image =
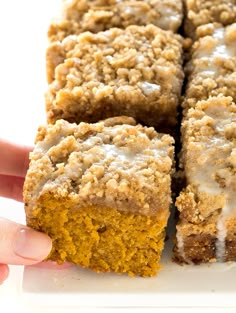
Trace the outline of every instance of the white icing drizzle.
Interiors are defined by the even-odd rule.
[[[219,218],[217,222],[217,231],[216,254],[217,261],[224,261],[225,255],[225,240],[227,236],[227,229],[225,223],[227,218],[236,217],[236,185],[235,174],[233,170],[234,166],[231,160],[233,160],[235,153],[234,144],[232,140],[228,140],[225,135],[225,128],[230,125],[231,128],[236,128],[236,114],[230,113],[229,108],[218,105],[211,109],[205,113],[214,120],[214,135],[210,136],[204,141],[198,143],[200,153],[196,161],[196,166],[193,167],[190,163],[190,168],[186,170],[187,176],[187,180],[191,183],[198,186],[199,192],[204,192],[210,195],[222,195],[224,198],[224,204]],[[181,239],[179,245],[180,246],[179,250],[182,254]],[[223,185],[219,182],[223,180]]]
[[[231,57],[235,55],[235,47],[234,43],[231,45],[225,42],[225,29],[223,28],[217,28],[214,33],[213,36],[213,38],[217,40],[217,43],[214,50],[213,51],[212,56],[218,56],[226,58]]]
[[[169,29],[173,30],[177,29],[180,23],[181,17],[179,13],[174,7],[168,5],[168,3],[165,4],[164,1],[158,4],[158,10],[160,14],[160,16],[158,20],[158,26],[162,28],[167,30]]]
[[[206,62],[203,62],[196,67],[196,71],[199,73],[203,73],[207,76],[217,75],[219,71],[219,67],[217,59],[225,59],[230,57],[234,57],[236,53],[236,38],[229,38],[231,30],[230,27],[226,28],[219,27],[214,30],[212,37],[205,37],[199,40],[199,46],[194,53],[194,58],[199,59],[206,60]]]
[[[159,93],[161,89],[160,85],[147,82],[143,82],[139,84],[144,94],[147,96],[151,95],[153,93],[159,92],[157,93]]]
[[[223,262],[225,257],[225,241],[227,234],[227,230],[225,226],[224,216],[223,212],[220,216],[220,217],[217,222],[217,233],[216,250],[216,258],[219,262]]]
[[[114,143],[104,143],[104,139],[105,135],[102,133],[98,133],[90,136],[82,142],[78,143],[81,151],[73,151],[68,159],[66,163],[57,164],[58,170],[61,166],[64,175],[58,175],[54,182],[50,181],[44,185],[44,189],[50,188],[53,183],[60,185],[64,180],[71,179],[78,179],[89,168],[93,165],[98,168],[102,168],[106,162],[110,168],[112,167],[118,169],[124,170],[130,175],[135,174],[136,167],[130,166],[130,164],[142,164],[146,160],[150,160],[150,158],[154,158],[158,160],[166,162],[170,161],[168,154],[169,145],[163,145],[160,140],[153,141],[153,144],[144,132],[139,131],[138,140],[133,140],[132,137],[125,139],[130,140],[129,144],[123,146],[119,146]],[[59,130],[54,139],[46,138],[43,142],[39,142],[36,149],[40,153],[47,154],[54,146],[63,144],[63,141],[67,140],[63,130]],[[121,129],[120,125],[105,129],[108,135],[116,137]],[[122,127],[133,128],[133,126],[127,125]],[[145,185],[145,181],[142,177],[142,185]],[[90,188],[89,184],[87,188]]]
[[[166,30],[171,30],[176,31],[179,26],[180,26],[181,22],[181,4],[174,5],[169,2],[171,1],[160,1],[153,9],[153,10],[157,10],[159,14],[159,16],[156,20],[156,22],[153,18],[154,23],[159,27]],[[136,16],[141,20],[143,24],[147,24],[150,23],[150,17],[146,9],[146,7],[138,6],[134,4],[132,4],[131,0],[129,5],[125,5],[122,11],[124,16],[127,15],[131,15]]]

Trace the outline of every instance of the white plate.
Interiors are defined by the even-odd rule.
[[[111,307],[134,306],[157,307],[208,307],[231,307],[236,305],[236,300],[235,296],[236,288],[235,282],[236,272],[236,268],[235,264],[216,264],[196,266],[180,266],[175,264],[170,261],[170,257],[167,255],[162,258],[163,269],[156,278],[130,278],[124,275],[120,276],[113,274],[97,274],[87,270],[74,267],[69,269],[61,270],[40,269],[35,267],[26,267],[24,272],[23,287],[23,294],[27,302],[50,306],[76,306],[89,307],[94,306]]]
[[[53,305],[63,306],[104,307],[169,307],[229,307],[236,306],[236,300],[235,296],[236,288],[234,277],[236,277],[236,263],[219,264],[220,263],[197,266],[191,265],[180,266],[172,261],[172,244],[173,240],[170,238],[166,244],[161,263],[163,268],[156,277],[150,278],[145,278],[137,277],[131,278],[126,275],[119,275],[108,273],[102,274],[98,274],[91,271],[74,266],[70,268],[62,270],[56,270],[27,266],[24,271],[22,291],[26,301],[37,303],[48,306]]]

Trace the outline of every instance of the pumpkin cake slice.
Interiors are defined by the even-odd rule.
[[[37,135],[35,148],[30,157],[31,161],[24,185],[24,196],[27,224],[31,227],[48,234],[53,239],[53,247],[49,258],[60,263],[68,261],[93,270],[97,272],[109,272],[126,273],[130,275],[151,276],[155,275],[160,267],[159,263],[164,244],[165,232],[171,201],[171,175],[173,171],[173,139],[170,135],[159,134],[152,128],[135,125],[135,121],[131,118],[125,117],[117,117],[93,124],[83,123],[76,125],[63,120],[57,120],[56,124],[40,127]]]
[[[46,95],[46,108],[48,123],[54,123],[59,119],[64,119],[70,122],[78,123],[82,122],[95,123],[103,119],[121,115],[131,116],[139,123],[149,126],[157,127],[162,132],[172,132],[177,122],[177,108],[179,104],[183,78],[182,59],[182,37],[171,32],[162,30],[152,25],[146,26],[130,26],[125,29],[113,28],[109,30],[95,34],[86,32],[78,36],[72,35],[67,37],[61,42],[57,42],[50,45],[47,50],[47,69],[49,86]]]
[[[217,96],[219,97],[212,97],[207,100],[199,101],[194,109],[190,109],[182,124],[182,141],[181,164],[185,174],[186,180],[186,186],[179,195],[176,201],[176,205],[179,211],[179,218],[177,229],[175,251],[175,258],[178,262],[183,263],[197,264],[206,262],[227,261],[236,261],[236,146],[236,106],[231,97]]]

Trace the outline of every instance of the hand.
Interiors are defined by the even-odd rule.
[[[41,233],[22,225],[0,217],[0,284],[7,278],[9,271],[8,263],[9,264],[32,265],[43,260],[50,252],[52,245],[51,239],[45,234]],[[8,142],[0,138],[0,196],[13,199],[21,202],[23,199],[22,193],[23,189],[24,178],[28,168],[29,162],[29,153],[32,148],[16,145]]]

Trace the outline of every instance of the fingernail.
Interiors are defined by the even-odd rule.
[[[50,252],[52,247],[52,243],[50,238],[47,235],[31,229],[29,228],[22,228],[17,232],[14,250],[15,254],[23,258],[38,261],[40,261],[46,258]]]

